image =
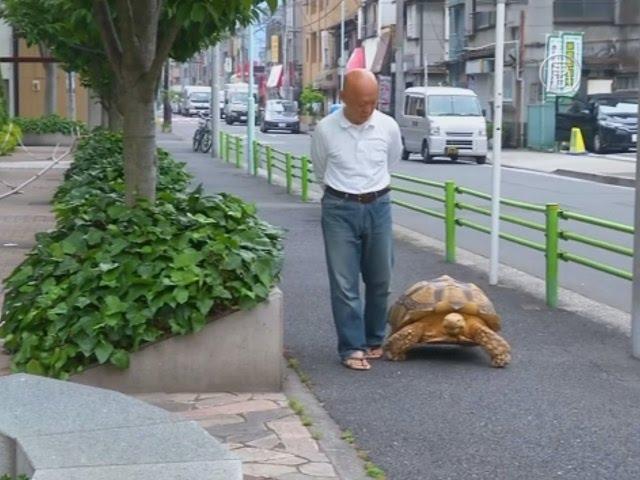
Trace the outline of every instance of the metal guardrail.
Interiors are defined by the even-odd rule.
[[[631,272],[561,249],[562,242],[584,245],[627,257],[633,257],[633,249],[577,233],[562,227],[561,222],[570,222],[595,226],[607,230],[632,235],[635,228],[620,223],[563,210],[555,202],[542,205],[502,198],[500,204],[522,211],[541,215],[540,221],[534,221],[511,214],[501,214],[500,219],[504,222],[543,234],[544,241],[535,241],[512,233],[500,232],[500,238],[545,254],[545,266],[546,302],[551,307],[557,307],[559,285],[558,281],[560,261],[571,262],[628,280],[633,280]],[[465,227],[483,233],[491,234],[490,227],[461,215],[464,211],[487,217],[491,216],[491,210],[477,205],[466,198],[491,202],[491,195],[456,185],[454,181],[437,182],[402,174],[393,173],[391,187],[393,191],[435,202],[440,208],[429,208],[399,199],[391,200],[394,204],[444,221],[445,235],[445,258],[447,262],[456,262],[456,235],[459,227]],[[273,148],[254,140],[254,159],[253,172],[256,176],[261,168],[265,169],[269,183],[273,182],[273,173],[276,169],[285,175],[287,193],[293,193],[294,179],[299,180],[300,195],[303,201],[308,201],[309,187],[314,181],[310,178],[313,171],[308,156],[297,156]],[[236,167],[240,167],[243,148],[242,137],[220,132],[220,143],[226,161],[230,162],[231,149],[235,152]]]

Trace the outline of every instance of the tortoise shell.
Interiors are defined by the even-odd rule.
[[[500,331],[500,318],[497,314],[492,303],[480,288],[474,284],[460,282],[448,276],[444,275],[438,278],[428,281],[422,281],[415,284],[405,291],[390,309],[388,321],[391,327],[391,334],[406,326],[422,319],[430,313],[446,314],[454,312],[476,316],[482,319],[491,330]]]

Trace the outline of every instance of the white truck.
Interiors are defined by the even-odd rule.
[[[196,115],[200,113],[209,114],[210,110],[211,94],[211,86],[200,86],[188,85],[183,87],[182,92],[182,97],[180,107],[180,113],[187,116]]]

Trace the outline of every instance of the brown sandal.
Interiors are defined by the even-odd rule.
[[[371,366],[365,357],[362,352],[358,352],[342,360],[341,364],[350,369],[360,371],[366,371],[371,369]]]
[[[364,357],[366,359],[374,360],[382,358],[384,354],[384,351],[382,347],[378,346],[379,347],[371,347],[366,350]]]

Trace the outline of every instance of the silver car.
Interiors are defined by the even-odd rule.
[[[298,106],[297,102],[286,100],[277,99],[267,100],[265,107],[260,129],[263,133],[269,130],[284,130],[293,133],[300,133],[300,122],[298,114]]]

